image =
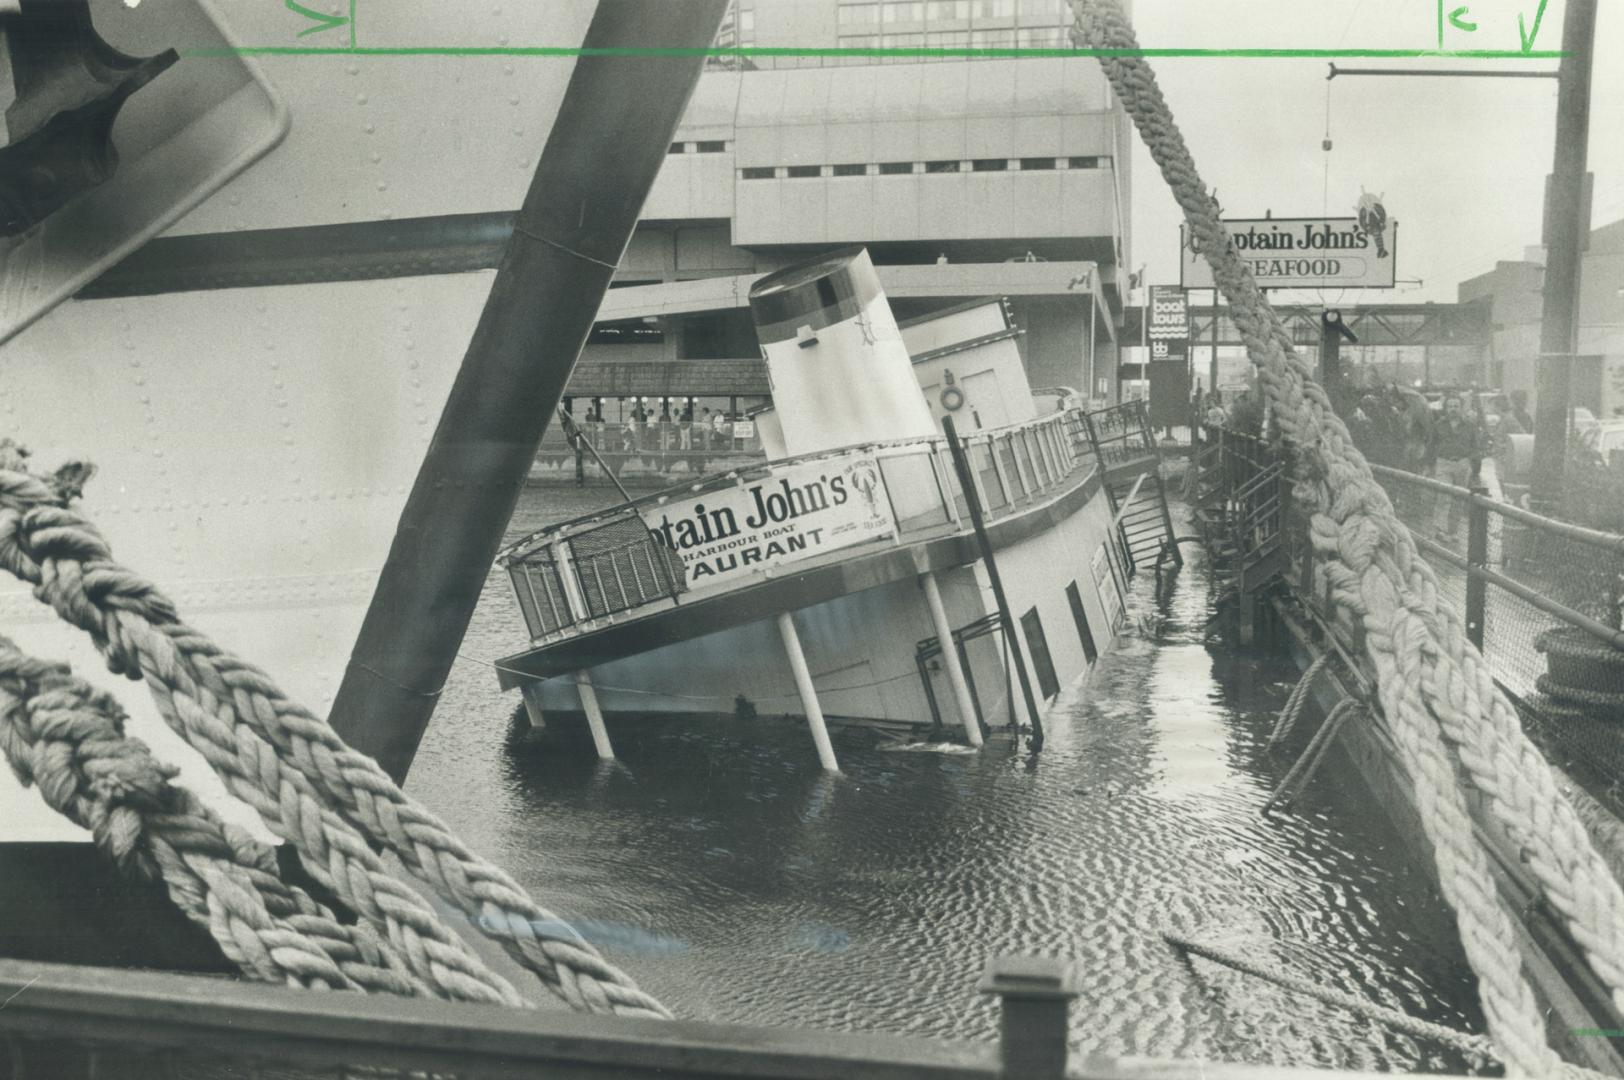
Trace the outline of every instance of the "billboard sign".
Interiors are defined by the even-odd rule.
[[[1391,288],[1395,286],[1396,221],[1381,213],[1361,212],[1360,217],[1310,218],[1225,219],[1225,225],[1239,253],[1260,288]],[[1181,227],[1181,285],[1185,288],[1214,288],[1211,270],[1194,237]]]
[[[1174,339],[1188,339],[1188,316],[1184,292],[1181,288],[1173,286],[1151,286],[1150,293],[1149,320],[1147,335],[1151,342]]]
[[[690,589],[745,579],[763,570],[894,535],[895,525],[877,461],[871,454],[851,454],[777,468],[750,482],[640,509],[640,513],[657,542],[681,554]]]

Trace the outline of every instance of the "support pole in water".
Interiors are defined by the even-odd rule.
[[[600,0],[594,15],[484,307],[409,496],[330,714],[331,725],[352,747],[375,758],[396,783],[403,781],[440,696],[538,448],[670,146],[726,7],[726,0]]]
[[[530,729],[537,732],[545,730],[545,719],[541,704],[541,685],[539,681],[531,681],[524,684],[521,688],[521,694]]]
[[[777,614],[777,624],[792,670],[821,765],[826,771],[839,772],[838,766],[827,731],[825,722],[791,612],[785,611]]]
[[[603,760],[614,760],[614,755],[607,733],[604,717],[588,671],[584,669],[574,673],[574,677],[598,757]]]
[[[986,528],[971,469],[952,418],[944,415],[942,424],[954,465],[971,519],[982,560],[986,570],[1022,691],[1025,705],[1032,722],[1031,750],[1041,751],[1044,741],[1042,724],[1023,656],[1014,634],[1015,624],[1003,588],[992,546]]]
[[[941,650],[944,667],[951,685],[969,744],[974,747],[981,747],[983,743],[974,705],[959,658],[952,631],[934,572],[919,575]]]

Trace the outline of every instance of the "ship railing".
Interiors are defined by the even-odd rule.
[[[882,502],[890,524],[883,534],[793,563],[807,569],[814,559],[846,559],[875,547],[904,545],[968,530],[968,507],[943,436],[859,444],[706,476],[691,484],[643,496],[622,505],[540,529],[506,548],[498,561],[507,572],[533,645],[587,633],[620,620],[758,584],[782,565],[768,562],[713,585],[690,583],[681,558],[648,525],[668,506],[711,493],[749,487],[810,465],[825,465],[830,472],[870,462],[877,477],[875,497]],[[972,481],[988,521],[1016,514],[1074,487],[1098,465],[1089,444],[1074,437],[1083,414],[1072,409],[1001,428],[981,430],[962,437],[972,469]]]
[[[1083,983],[1073,963],[1045,958],[1003,958],[987,964],[977,989],[999,1001],[999,1036],[996,1042],[944,1041],[888,1034],[625,1018],[388,996],[306,991],[221,978],[0,959],[0,1055],[12,1080],[86,1080],[99,1076],[230,1076],[234,1077],[437,1076],[467,1079],[524,1076],[615,1077],[624,1080],[693,1080],[720,1075],[745,1080],[823,1080],[837,1076],[904,1076],[927,1080],[1146,1080],[1236,1080],[1256,1078],[1336,1080],[1377,1074],[1185,1060],[1072,1055],[1072,1004]]]

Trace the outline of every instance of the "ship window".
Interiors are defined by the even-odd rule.
[[[867,166],[863,164],[838,164],[833,167],[833,175],[839,177],[864,176],[867,172]]]
[[[1056,166],[1055,158],[1021,158],[1020,163],[1020,171],[1053,170]]]
[[[956,173],[960,171],[962,162],[955,160],[926,161],[924,170],[928,173]]]
[[[1097,658],[1098,653],[1077,583],[1074,581],[1065,589],[1084,652],[1086,660],[1091,663]]]
[[[1102,158],[1095,156],[1087,157],[1069,157],[1067,160],[1069,168],[1074,169],[1097,169],[1102,167]]]
[[[777,170],[773,167],[745,167],[742,171],[742,177],[746,180],[771,179],[775,177]]]
[[[1007,171],[1009,163],[1007,159],[978,159],[973,162],[973,171]]]
[[[807,178],[818,177],[821,173],[821,166],[813,165],[799,165],[787,167],[787,176],[791,178]]]
[[[1047,699],[1057,695],[1059,688],[1058,679],[1050,655],[1038,611],[1035,606],[1020,618],[1029,656],[1043,697]]]
[[[701,141],[696,144],[697,153],[721,153],[726,151],[726,142],[719,140],[712,140],[710,141]]]
[[[913,162],[885,162],[879,164],[878,170],[880,175],[897,175],[912,174],[914,170]]]

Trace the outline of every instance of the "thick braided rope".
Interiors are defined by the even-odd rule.
[[[1552,1057],[1509,938],[1510,924],[1497,904],[1483,855],[1476,846],[1449,752],[1450,743],[1501,825],[1525,851],[1551,905],[1561,913],[1618,1007],[1624,1003],[1624,894],[1597,857],[1579,821],[1454,617],[1437,604],[1436,581],[1325,397],[1228,241],[1215,203],[1203,186],[1147,64],[1137,57],[1103,57],[1101,63],[1178,199],[1231,305],[1285,438],[1298,450],[1301,496],[1310,508],[1313,543],[1324,560],[1338,606],[1362,620],[1383,706],[1403,750],[1438,857],[1446,894],[1460,917],[1463,942],[1479,976],[1487,1015],[1514,1071],[1548,1072]],[[1076,0],[1082,40],[1092,48],[1133,49],[1137,44],[1124,16],[1111,0]]]
[[[29,658],[0,636],[0,747],[22,784],[35,784],[49,806],[91,832],[97,846],[124,874],[163,881],[172,900],[189,919],[208,930],[226,955],[249,977],[297,986],[412,994],[428,993],[427,987],[408,973],[394,950],[363,925],[345,926],[303,891],[277,878],[273,853],[241,830],[225,824],[186,790],[169,783],[176,770],[157,761],[143,742],[123,735],[124,713],[113,698],[72,676],[66,666]]]
[[[57,504],[37,477],[0,471],[0,564],[35,587],[35,594],[68,621],[90,633],[114,671],[144,677],[167,721],[209,759],[234,793],[262,812],[271,828],[299,845],[310,872],[368,918],[387,920],[390,940],[409,929],[418,936],[401,943],[412,956],[420,944],[442,977],[458,981],[484,967],[444,928],[415,894],[388,875],[361,835],[387,848],[575,1009],[666,1018],[670,1013],[603,958],[560,918],[537,905],[513,879],[466,848],[432,815],[408,798],[371,759],[348,748],[325,722],[286,698],[265,674],[236,658],[178,619],[173,606],[153,584],[114,562],[102,537],[78,513]],[[506,988],[502,995],[516,1005],[517,995],[491,973],[480,981]]]

